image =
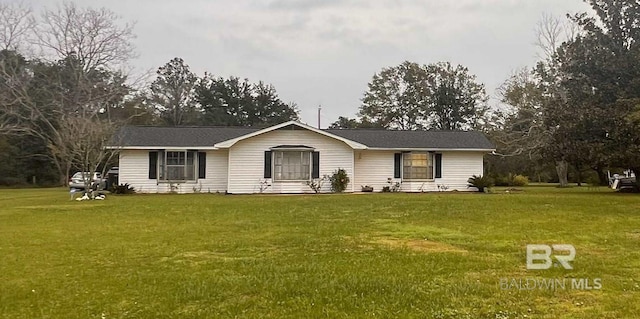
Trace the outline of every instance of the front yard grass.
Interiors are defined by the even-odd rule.
[[[0,318],[426,318],[631,318],[640,313],[640,196],[583,188],[526,187],[519,191],[494,190],[494,194],[466,194],[460,193],[273,196],[264,195],[232,196],[207,194],[110,196],[104,201],[74,202],[63,189],[0,190]],[[578,252],[571,271],[556,266],[549,270],[528,271],[525,266],[526,244],[573,244]],[[500,285],[502,279],[524,283],[529,279],[601,278],[602,289],[543,289]]]

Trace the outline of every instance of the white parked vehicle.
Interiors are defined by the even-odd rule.
[[[74,189],[85,190],[85,184],[84,180],[88,180],[92,181],[89,184],[92,189],[97,190],[103,190],[106,186],[106,179],[102,179],[101,173],[97,172],[92,173],[88,172],[77,172],[69,179],[69,188]]]
[[[627,170],[620,174],[614,174],[608,173],[609,177],[609,183],[611,188],[617,190],[630,189],[634,189],[636,186],[636,175],[631,170]]]

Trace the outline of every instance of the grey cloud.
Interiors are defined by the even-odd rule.
[[[268,1],[265,7],[272,10],[284,10],[303,11],[314,10],[312,9],[331,7],[344,5],[346,3],[350,0],[271,0],[273,1]]]
[[[139,58],[131,62],[141,69],[155,69],[175,56],[182,57],[199,75],[206,71],[223,76],[233,75],[273,83],[283,99],[297,103],[301,107],[303,120],[314,123],[318,104],[323,104],[323,120],[326,124],[341,115],[353,116],[356,112],[368,81],[381,68],[399,64],[404,60],[426,63],[448,61],[465,65],[487,86],[490,94],[514,69],[535,63],[534,27],[543,11],[560,16],[568,12],[586,11],[589,7],[581,1],[535,0],[377,0],[238,0],[232,1],[198,0],[179,1],[169,0],[81,0],[78,5],[109,8],[129,21],[138,21],[134,31]],[[36,11],[55,4],[47,0],[27,0]]]

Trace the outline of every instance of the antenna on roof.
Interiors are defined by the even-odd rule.
[[[318,111],[317,124],[317,128],[320,129],[321,127],[321,107],[322,109],[321,105],[318,105]]]

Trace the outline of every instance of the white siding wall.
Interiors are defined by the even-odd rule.
[[[202,182],[202,187],[201,192],[215,192],[224,193],[227,191],[228,171],[228,150],[217,150],[215,151],[206,151],[207,155],[206,160],[207,160],[206,171],[206,180],[198,180]]]
[[[149,193],[154,193],[158,192],[157,180],[151,180],[148,178],[149,168],[149,151],[145,150],[122,150],[119,155],[119,183],[122,184],[128,183],[135,188],[136,192]]]
[[[451,152],[442,152],[442,178],[438,178],[433,181],[421,182],[403,182],[401,185],[401,191],[405,192],[438,191],[438,185],[442,185],[447,186],[449,191],[453,190],[468,191],[467,184],[467,179],[473,175],[483,175],[483,152]],[[374,191],[381,191],[383,186],[390,186],[387,182],[387,178],[393,178],[394,172],[394,151],[357,151],[354,156],[356,181],[355,182],[356,192],[362,185],[369,185],[374,187]],[[393,179],[395,183],[401,179]]]
[[[357,151],[354,156],[355,168],[355,190],[360,191],[362,186],[368,185],[373,187],[375,192],[381,191],[384,186],[389,186],[387,180],[394,177],[394,151],[377,151]]]
[[[123,184],[127,183],[134,187],[137,192],[144,193],[165,193],[171,191],[170,184],[148,179],[149,169],[149,150],[121,150],[119,157],[119,183]],[[227,186],[227,180],[228,154],[226,150],[220,150],[216,151],[207,151],[206,178],[177,185],[177,193],[189,193],[194,192],[194,188],[203,192],[226,192]]]
[[[203,192],[258,193],[263,175],[264,163],[264,151],[279,145],[304,145],[313,147],[320,152],[320,176],[329,175],[338,168],[344,168],[351,179],[347,191],[360,191],[362,185],[374,186],[374,191],[381,191],[382,187],[388,186],[387,179],[393,177],[394,151],[354,151],[342,142],[306,130],[277,130],[239,142],[228,151],[224,150],[208,151],[206,179],[180,184],[177,190],[180,194],[194,192],[194,187]],[[471,175],[483,175],[483,152],[442,152],[442,178],[427,182],[402,182],[401,190],[405,192],[438,191],[437,185],[446,185],[450,190],[468,191],[467,180]],[[170,191],[169,184],[148,179],[148,150],[122,150],[119,157],[119,182],[131,184],[140,193],[162,193]],[[303,182],[270,182],[271,186],[263,192],[268,193],[312,193],[311,189]],[[330,183],[326,181],[322,191],[330,191]]]
[[[320,154],[320,176],[332,174],[336,169],[341,168],[345,169],[352,182],[347,187],[347,192],[353,191],[354,180],[353,161],[354,157],[352,148],[340,141],[311,131],[282,129],[269,132],[241,141],[232,146],[229,151],[229,172],[228,189],[229,193],[258,193],[260,189],[260,181],[264,180],[264,152],[275,146],[284,145],[303,145],[315,148]],[[265,189],[264,193],[310,193],[314,192],[304,182],[274,182],[269,180],[271,186]],[[330,191],[329,181],[323,184],[323,191]]]
[[[436,179],[435,183],[448,186],[450,190],[469,191],[476,190],[467,188],[467,180],[473,175],[483,175],[483,162],[484,152],[443,152],[442,159],[442,179]]]

